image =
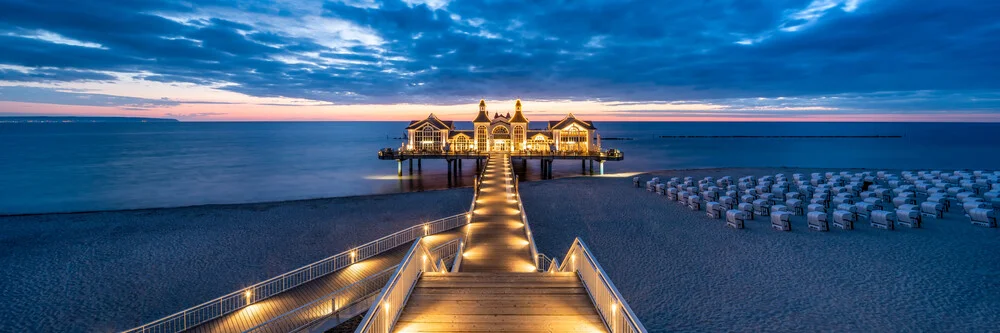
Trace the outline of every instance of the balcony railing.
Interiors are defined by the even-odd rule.
[[[387,333],[391,331],[405,304],[409,297],[411,291],[416,284],[423,272],[443,272],[444,268],[439,266],[439,258],[435,258],[433,253],[424,245],[422,241],[418,240],[412,246],[386,286],[375,300],[362,320],[355,332],[360,333],[370,332],[379,333]]]

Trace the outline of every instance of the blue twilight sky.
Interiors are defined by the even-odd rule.
[[[1000,121],[1000,0],[936,0],[592,1],[304,0],[258,1],[0,0],[0,114],[71,114],[167,116],[189,119],[385,119],[413,117],[432,112],[463,117],[485,96],[494,111],[509,111],[514,98],[524,98],[526,111],[539,117],[572,111],[598,119],[811,120],[933,120]]]

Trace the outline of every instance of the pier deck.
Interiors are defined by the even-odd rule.
[[[374,257],[355,263],[348,267],[311,281],[218,318],[192,328],[187,332],[242,332],[324,296],[339,289],[396,265],[402,260],[410,246],[406,243]],[[464,230],[460,228],[454,230],[424,237],[424,242],[428,242],[429,246],[433,247],[462,236]]]
[[[424,331],[428,332],[525,331],[572,332],[607,332],[606,327],[576,273],[537,273],[518,205],[519,198],[513,195],[513,177],[509,156],[497,154],[490,158],[486,167],[467,238],[467,246],[459,273],[424,273],[417,283],[394,328],[396,332]]]

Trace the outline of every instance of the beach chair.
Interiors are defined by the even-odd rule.
[[[736,208],[737,203],[734,197],[728,196],[721,196],[718,201],[725,210],[731,210]]]
[[[737,209],[744,212],[744,218],[749,219],[753,220],[755,218],[753,206],[751,203],[741,203],[737,205]]]
[[[803,209],[803,203],[801,200],[797,199],[788,199],[785,203],[789,210],[793,215],[802,215],[804,214]]]
[[[871,212],[870,224],[872,227],[884,229],[889,230],[894,230],[896,217],[894,212],[892,212],[881,210],[876,210]]]
[[[666,184],[658,184],[655,186],[655,190],[656,194],[661,195],[665,195],[665,192]]]
[[[867,198],[863,201],[872,205],[874,210],[881,210],[885,208],[885,206],[882,199],[878,198]]]
[[[859,202],[855,204],[855,207],[857,207],[857,214],[858,216],[862,216],[867,218],[869,217],[871,212],[878,209],[875,208],[871,203],[865,202]]]
[[[927,201],[920,204],[920,211],[923,216],[938,219],[943,218],[943,214],[944,210],[943,205],[939,203]]]
[[[783,231],[791,231],[791,225],[790,220],[791,214],[788,212],[774,212],[770,214],[771,224],[772,229]]]
[[[831,205],[834,206],[845,204],[853,205],[854,201],[853,198],[841,195],[837,195],[839,196],[833,198],[831,201]]]
[[[646,189],[648,192],[652,192],[655,190],[655,186],[658,185],[652,180],[650,180],[646,182]]]
[[[987,209],[992,208],[985,203],[981,201],[968,201],[962,203],[962,206],[965,212],[968,214],[971,210],[979,208],[983,209]]]
[[[724,195],[735,199],[739,197],[739,195],[737,191],[733,190],[727,190]]]
[[[807,205],[807,212],[825,212],[827,207],[825,205],[814,203]]]
[[[772,205],[776,204],[775,195],[772,193],[763,193],[759,195],[759,199],[765,200],[766,201],[771,205]]]
[[[726,220],[727,226],[737,229],[744,229],[744,221],[745,215],[743,211],[739,210],[727,210],[726,213]]]
[[[835,210],[833,213],[833,222],[834,226],[840,228],[844,230],[854,230],[854,222],[856,222],[856,218],[857,214],[849,211],[841,210]]]
[[[700,197],[696,195],[693,195],[688,197],[688,208],[696,211],[701,209],[701,205],[702,201]]]
[[[921,215],[919,211],[907,209],[898,209],[895,211],[897,219],[897,223],[912,228],[920,228],[921,224]]]
[[[636,188],[639,188],[640,186],[640,177],[634,177],[633,179],[633,183]]]
[[[722,217],[723,209],[720,203],[715,201],[711,201],[706,203],[706,215],[711,218],[718,219]]]
[[[771,206],[769,201],[762,199],[758,199],[753,201],[753,205],[755,214],[763,216],[771,216],[770,206]]]
[[[976,208],[969,211],[966,215],[970,221],[973,225],[984,226],[984,227],[993,228],[997,227],[997,223],[996,218],[995,211],[991,209],[980,208]]]
[[[751,195],[744,195],[740,197],[740,202],[745,203],[751,203],[755,200],[757,200],[757,198],[755,196]]]
[[[807,217],[808,227],[813,230],[820,231],[829,231],[829,227],[827,218],[827,214],[823,212],[808,212]]]
[[[678,200],[678,195],[679,191],[675,188],[670,188],[666,190],[666,195],[668,200],[674,201]]]
[[[678,192],[678,203],[682,205],[687,205],[688,203],[688,198],[690,197],[690,193],[686,191],[682,191]]]
[[[702,192],[702,196],[705,202],[706,201],[718,201],[719,197],[718,192],[710,190]]]
[[[857,221],[858,207],[852,204],[840,204],[836,206],[835,210],[847,211],[852,213],[853,215],[854,213],[853,219]]]

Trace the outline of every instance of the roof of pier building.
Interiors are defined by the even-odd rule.
[[[454,121],[443,121],[438,118],[432,113],[426,118],[427,119],[411,121],[407,129],[417,129],[422,127],[426,124],[429,124],[438,129],[454,129]]]
[[[565,118],[559,121],[549,121],[549,129],[554,130],[561,130],[566,128],[573,124],[576,124],[586,129],[591,130],[596,130],[596,127],[593,126],[591,122],[589,122],[577,119],[571,112]]]

